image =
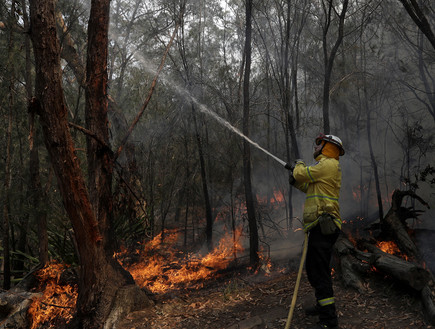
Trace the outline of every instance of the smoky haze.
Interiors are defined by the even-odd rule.
[[[393,190],[414,188],[411,183],[418,183],[417,193],[434,208],[434,186],[416,178],[427,166],[435,163],[433,131],[434,122],[430,90],[425,84],[435,76],[434,52],[400,5],[389,1],[379,1],[374,8],[356,2],[345,25],[346,34],[334,64],[330,97],[331,133],[342,139],[347,153],[340,160],[342,171],[342,185],[340,197],[341,217],[347,221],[358,220],[368,225],[379,220],[374,167],[377,171],[384,215],[389,211]],[[153,201],[155,225],[172,222],[180,210],[199,237],[204,224],[204,200],[197,138],[203,147],[208,188],[214,215],[243,199],[241,113],[242,106],[240,69],[243,57],[240,42],[244,38],[237,19],[244,9],[228,2],[214,6],[214,20],[202,21],[195,3],[188,6],[183,33],[179,35],[159,79],[155,94],[131,139],[135,146],[145,189],[143,198]],[[279,45],[285,41],[278,39],[280,24],[273,19],[276,8],[263,8],[256,13],[257,25],[253,32],[255,43],[253,50],[250,130],[253,190],[259,200],[278,191],[285,198],[279,209],[260,206],[258,219],[265,222],[263,242],[271,250],[292,250],[301,246],[300,220],[303,212],[304,194],[294,190],[291,196],[292,218],[290,218],[288,173],[280,161],[291,162],[286,150],[291,151],[286,116],[290,112],[295,123],[297,141],[301,156],[307,164],[312,164],[313,138],[323,130],[322,93],[324,72],[321,39],[322,13],[315,7],[305,8],[302,2],[291,8],[295,24],[303,24],[302,14],[307,14],[305,25],[300,26],[301,35],[291,32],[298,48],[288,59],[294,64],[287,74],[296,78],[290,87],[290,109],[285,109],[285,87],[279,82],[285,80],[280,65],[285,62]],[[158,3],[139,6],[136,12],[125,9],[124,17],[130,17],[131,34],[127,35],[119,12],[113,12],[111,32],[113,62],[111,88],[117,91],[117,101],[130,123],[144,99],[174,25],[166,26],[173,16],[162,10],[158,19],[141,21],[140,15],[151,16]],[[414,228],[434,229],[433,210],[426,210],[419,220],[409,220]],[[200,13],[212,13],[212,4],[206,1]],[[235,218],[238,225],[246,225],[245,215]],[[149,38],[144,38],[144,25],[151,31]],[[216,225],[215,230],[218,236],[223,228]],[[334,40],[336,30],[327,39]],[[130,56],[120,56],[120,49]],[[412,200],[404,200],[408,206]]]

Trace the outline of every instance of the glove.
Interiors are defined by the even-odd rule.
[[[294,185],[296,181],[292,173],[289,175],[289,183],[290,185]]]
[[[284,167],[286,168],[284,169],[287,169],[291,171],[293,171],[296,165],[299,164],[305,164],[303,160],[301,159],[296,159],[296,160],[292,162],[294,163],[286,163]]]

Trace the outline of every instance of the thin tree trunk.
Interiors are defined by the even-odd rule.
[[[370,157],[374,174],[376,191],[378,207],[378,212],[380,220],[382,220],[384,215],[383,210],[382,197],[381,193],[379,177],[378,168],[374,152],[372,143],[371,130],[371,114],[370,116],[371,111],[367,102],[367,98],[368,96],[364,86],[365,107],[367,118],[367,135],[369,147]]]
[[[196,138],[198,149],[198,153],[200,164],[201,176],[202,182],[202,186],[204,198],[206,215],[206,238],[208,250],[211,251],[213,248],[213,223],[212,212],[209,194],[208,189],[207,179],[205,166],[205,162],[203,148],[198,126],[197,123],[196,113],[193,103],[192,105],[192,109],[194,125],[196,134]]]
[[[243,162],[244,182],[246,202],[247,211],[250,236],[250,263],[255,269],[259,264],[259,257],[258,253],[259,249],[258,232],[257,222],[255,212],[255,205],[251,182],[251,152],[250,145],[245,139],[243,142]],[[250,84],[251,56],[251,45],[252,23],[252,0],[246,0],[246,23],[245,46],[244,59],[245,57],[245,67],[243,85],[243,134],[249,137],[250,107],[250,94],[249,90]]]
[[[3,289],[8,290],[11,286],[11,270],[10,247],[10,197],[11,175],[11,158],[12,120],[12,116],[14,104],[14,98],[15,92],[14,88],[15,82],[13,51],[14,45],[14,34],[12,26],[14,26],[14,19],[16,7],[16,2],[13,0],[11,4],[11,10],[9,16],[9,21],[8,50],[8,59],[7,66],[9,74],[9,101],[7,115],[6,142],[6,150],[4,174],[4,189],[3,212],[3,272]]]
[[[13,97],[14,91],[12,90],[13,82],[11,81],[9,92],[9,106],[7,120],[8,124],[6,134],[6,156],[4,174],[4,189],[3,212],[3,272],[3,289],[8,290],[11,286],[11,271],[10,248],[10,196],[11,174],[11,146],[12,124],[12,115]]]
[[[323,45],[324,63],[325,71],[323,91],[323,106],[324,134],[330,134],[330,115],[329,117],[330,88],[332,75],[332,71],[336,55],[344,37],[344,24],[349,0],[343,1],[341,13],[338,15],[339,21],[337,38],[333,47],[329,55],[328,54],[328,48],[327,37],[331,22],[332,22],[332,12],[335,12],[332,0],[327,0],[328,6],[326,6],[324,0],[322,0],[325,17],[325,24],[323,28]]]

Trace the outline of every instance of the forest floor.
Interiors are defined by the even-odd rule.
[[[205,283],[201,289],[175,292],[165,295],[151,296],[155,303],[154,307],[134,312],[127,315],[117,328],[126,329],[161,329],[165,328],[172,329],[248,329],[281,328],[285,327],[297,275],[297,265],[290,270],[273,272],[267,275],[235,272],[226,274],[222,277]],[[366,280],[365,291],[360,293],[353,289],[344,287],[336,275],[333,280],[340,328],[347,329],[381,328],[385,329],[416,328],[435,328],[425,323],[420,299],[418,294],[389,279],[374,273]],[[313,292],[304,273],[302,278],[291,326],[294,329],[309,328],[316,323],[317,318],[304,316],[303,307],[314,303]]]

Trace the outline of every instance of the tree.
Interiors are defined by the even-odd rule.
[[[252,191],[251,172],[251,154],[250,145],[245,139],[243,142],[243,171],[247,213],[248,217],[250,244],[250,263],[255,269],[258,265],[259,261],[259,257],[258,253],[259,249],[258,238],[258,230],[255,212],[255,207],[254,196]],[[246,0],[246,16],[245,39],[245,45],[244,52],[245,64],[243,86],[243,134],[249,137],[250,111],[250,87],[251,53],[252,15],[252,0]]]
[[[332,71],[336,55],[344,37],[344,25],[349,1],[345,0],[340,4],[341,12],[338,11],[332,0],[322,0],[322,5],[324,17],[324,22],[322,29],[323,34],[322,37],[323,50],[324,68],[325,72],[324,74],[323,97],[323,130],[325,134],[330,134],[329,106]],[[328,37],[331,25],[334,21],[334,14],[338,19],[338,25],[337,27],[338,31],[337,36],[332,48],[328,54]]]
[[[110,156],[107,128],[107,102],[106,95],[107,69],[107,38],[109,14],[109,0],[92,0],[88,36],[87,111],[86,115],[88,127],[92,131],[93,141],[88,136],[88,162],[90,170],[95,170],[89,173],[90,189],[86,187],[85,181],[68,125],[68,111],[64,96],[60,58],[60,45],[56,30],[56,1],[51,0],[30,1],[31,35],[34,51],[36,72],[35,97],[32,102],[32,111],[38,114],[43,131],[44,139],[57,180],[62,199],[73,228],[77,244],[80,264],[79,281],[79,294],[77,304],[77,315],[76,319],[78,326],[86,328],[102,328],[110,319],[114,300],[120,298],[124,288],[129,286],[136,290],[133,296],[143,296],[139,289],[135,288],[133,280],[111,256],[108,236],[109,216],[111,201],[110,187],[113,165]]]
[[[429,6],[429,3],[420,5],[416,0],[399,0],[409,15],[418,27],[427,38],[431,44],[435,51],[435,35],[425,14],[423,10],[424,6]]]

